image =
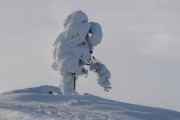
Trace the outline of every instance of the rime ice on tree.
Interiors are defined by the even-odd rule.
[[[98,23],[92,22],[88,22],[88,18],[87,18],[86,14],[81,11],[76,11],[69,15],[65,20],[63,26],[64,24],[64,30],[57,38],[54,43],[53,48],[53,53],[54,63],[52,64],[52,68],[57,71],[59,72],[59,73],[62,77],[60,83],[60,88],[62,93],[65,94],[75,94],[75,82],[77,77],[81,75],[88,75],[88,71],[87,66],[89,66],[89,70],[94,72],[97,73],[98,79],[98,84],[102,87],[107,91],[111,88],[110,85],[109,79],[110,77],[110,73],[104,64],[101,63],[93,56],[92,55],[94,47],[100,43],[102,38],[102,32],[101,27]]]

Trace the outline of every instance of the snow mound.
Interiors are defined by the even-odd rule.
[[[49,90],[58,90],[57,87],[49,86],[39,86],[41,87],[28,88],[26,89],[16,90],[2,94],[0,94],[0,120],[15,120],[19,119],[24,120],[77,120],[180,120],[180,112],[169,110],[157,108],[147,107],[143,106],[124,103],[114,101],[101,98],[96,96],[90,95],[83,96],[81,95],[68,95],[56,94],[58,95],[45,94]]]
[[[46,94],[50,92],[48,91],[52,91],[56,93],[61,94],[61,92],[59,88],[57,87],[45,85],[43,86],[36,87],[21,89],[17,90],[13,90],[8,92],[2,93],[5,94],[10,94],[15,93],[13,94],[18,93],[37,93]]]

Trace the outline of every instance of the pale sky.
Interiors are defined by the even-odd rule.
[[[59,77],[57,73],[50,68],[53,61],[52,56],[52,44],[60,32],[63,31],[63,22],[67,15],[77,10],[81,10],[85,12],[89,18],[89,21],[97,22],[102,26],[103,32],[103,38],[102,43],[95,47],[94,54],[98,59],[108,67],[112,75],[111,81],[112,85],[112,90],[108,93],[104,92],[102,88],[96,84],[96,75],[92,73],[89,74],[88,79],[82,77],[77,83],[77,91],[82,94],[86,92],[95,95],[114,100],[129,103],[165,108],[180,111],[180,25],[180,1],[178,0],[124,0],[90,0],[89,2],[84,0],[13,0],[0,0],[0,92],[5,92],[10,90],[45,85],[51,85],[58,86],[59,82]]]

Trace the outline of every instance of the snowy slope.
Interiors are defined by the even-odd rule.
[[[32,120],[30,119],[37,120],[180,120],[180,112],[156,108],[141,106],[118,102],[105,99],[91,95],[87,96],[75,95],[69,96],[71,95],[63,95],[59,94],[57,95],[53,95],[47,94],[49,90],[54,90],[52,91],[58,92],[58,88],[50,86],[41,86],[39,87],[31,88],[12,91],[6,93],[0,94],[0,120]]]

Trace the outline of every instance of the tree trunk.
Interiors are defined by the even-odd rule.
[[[76,77],[74,77],[74,92],[76,89]]]

